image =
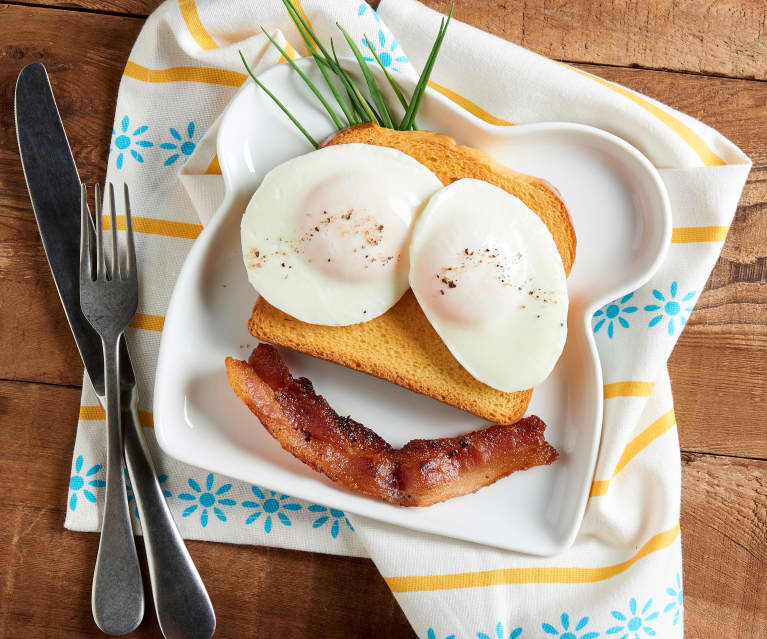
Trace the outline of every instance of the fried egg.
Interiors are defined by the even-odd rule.
[[[568,300],[565,271],[553,237],[539,217],[517,198],[486,182],[474,179],[460,179],[431,197],[414,227],[410,248],[410,285],[427,318],[453,355],[470,374],[483,383],[506,393],[532,388],[548,376],[562,352],[566,337]]]
[[[382,314],[396,303],[408,288],[409,256],[408,247],[413,221],[429,197],[442,187],[440,180],[425,166],[398,150],[365,144],[347,144],[327,147],[287,161],[268,173],[248,204],[241,225],[242,251],[250,283],[269,303],[296,318],[307,323],[340,326],[368,321]]]

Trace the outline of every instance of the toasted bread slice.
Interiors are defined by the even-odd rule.
[[[379,317],[361,324],[339,327],[308,324],[295,319],[259,298],[249,322],[249,331],[257,339],[322,358],[376,376],[459,408],[494,423],[513,424],[523,417],[530,401],[532,390],[505,393],[492,388],[475,379],[458,363],[429,323],[412,293],[409,289],[395,306]],[[466,177],[481,179],[497,186],[516,196],[540,217],[552,234],[568,275],[575,259],[576,237],[568,212],[557,191],[544,180],[512,171],[481,151],[456,144],[451,137],[428,131],[402,132],[370,125],[361,125],[340,131],[325,144],[363,143],[395,148],[411,156],[432,170],[445,185]]]

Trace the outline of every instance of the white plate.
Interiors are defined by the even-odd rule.
[[[670,242],[671,224],[667,194],[657,172],[640,152],[619,138],[590,127],[560,122],[498,128],[484,123],[436,92],[428,91],[418,119],[421,128],[444,132],[462,143],[483,149],[511,168],[547,179],[559,189],[569,208],[578,238],[577,258],[568,282],[570,301],[567,345],[551,377],[535,389],[529,413],[539,415],[548,425],[546,436],[562,455],[554,465],[517,473],[473,494],[426,508],[404,508],[390,505],[343,490],[284,451],[228,387],[224,365],[225,356],[248,357],[241,345],[255,342],[245,327],[257,295],[248,282],[241,257],[239,227],[244,207],[265,173],[274,165],[312,149],[280,111],[252,82],[247,82],[233,100],[222,118],[218,141],[218,156],[227,190],[224,203],[196,241],[178,278],[164,325],[154,400],[156,434],[163,451],[182,461],[301,498],[406,527],[533,554],[550,555],[566,549],[574,539],[584,513],[600,438],[602,414],[602,375],[589,320],[597,308],[645,283],[660,263]],[[478,428],[479,418],[367,375],[287,350],[285,355],[292,374],[307,376],[340,414],[353,416],[396,446],[411,439],[452,436]],[[261,77],[318,140],[332,132],[332,124],[288,65],[279,65]],[[322,86],[310,58],[298,62]],[[400,79],[408,95],[414,83]]]

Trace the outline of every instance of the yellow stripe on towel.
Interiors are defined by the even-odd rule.
[[[136,313],[133,319],[130,323],[131,327],[139,329],[161,332],[163,328],[165,319],[163,316],[152,315],[139,313]]]
[[[725,226],[704,226],[702,227],[677,227],[672,230],[672,243],[686,243],[709,242],[725,242],[730,227]]]
[[[552,567],[499,569],[482,571],[437,575],[394,577],[384,578],[392,593],[418,592],[483,587],[505,585],[539,583],[556,584],[591,583],[606,580],[622,573],[646,556],[671,546],[679,535],[679,522],[673,527],[654,536],[643,545],[636,554],[621,563],[600,567]]]
[[[79,418],[81,421],[104,420],[106,416],[104,409],[99,405],[84,405],[80,407],[79,414]],[[148,411],[138,411],[139,415],[139,420],[142,426],[150,428],[154,428],[153,413]]]
[[[292,46],[289,41],[286,40],[283,48],[288,55],[291,60],[296,59],[296,51]],[[281,55],[279,61],[278,59],[278,64],[283,63],[287,61],[285,57]]]
[[[301,16],[304,20],[309,26],[312,31],[315,31],[308,17],[303,8],[301,0],[294,0],[293,4],[294,4],[298,11]]]
[[[212,37],[205,28],[201,20],[194,0],[178,0],[179,9],[188,30],[201,49],[206,50],[218,49],[218,46]]]
[[[625,381],[610,383],[604,385],[604,399],[609,399],[619,397],[649,397],[654,386],[654,382]]]
[[[150,234],[189,239],[196,239],[202,230],[202,225],[189,223],[133,216],[132,219],[134,232],[141,233]],[[126,217],[118,215],[117,220],[118,230],[126,230]],[[104,230],[109,230],[111,226],[110,216],[106,214],[102,215]]]
[[[610,483],[633,458],[654,441],[674,426],[676,422],[674,411],[672,408],[668,413],[659,418],[628,443],[623,452],[610,479],[606,480],[593,480],[590,497],[604,496],[608,493]]]
[[[700,158],[705,166],[725,165],[727,163],[711,149],[707,145],[696,133],[685,124],[667,111],[642,96],[619,85],[587,72],[565,64],[559,63],[563,66],[570,69],[583,76],[589,78],[622,95],[653,115],[676,133],[693,149]]]
[[[246,74],[234,71],[209,67],[186,66],[163,69],[150,69],[129,60],[124,70],[124,75],[133,79],[144,82],[155,83],[184,82],[192,82],[236,87],[240,87],[247,78]]]
[[[214,155],[210,163],[205,171],[205,175],[221,175],[221,169],[217,155]]]
[[[467,98],[451,90],[432,81],[428,81],[428,86],[435,90],[454,102],[480,119],[491,124],[505,126],[514,125],[514,123],[509,121],[498,118],[484,110],[478,105]]]

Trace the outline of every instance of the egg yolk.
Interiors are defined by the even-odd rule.
[[[446,229],[439,229],[424,243],[416,265],[416,284],[423,295],[422,303],[426,304],[433,313],[443,319],[471,327],[481,327],[489,325],[509,315],[516,308],[524,307],[529,291],[528,263],[525,248],[514,232],[501,243],[497,238],[474,231],[458,234]]]
[[[414,203],[405,195],[388,191],[380,186],[373,172],[353,172],[326,180],[310,191],[302,203],[298,234],[299,252],[305,260],[328,275],[347,281],[370,281],[392,273],[405,255]]]

